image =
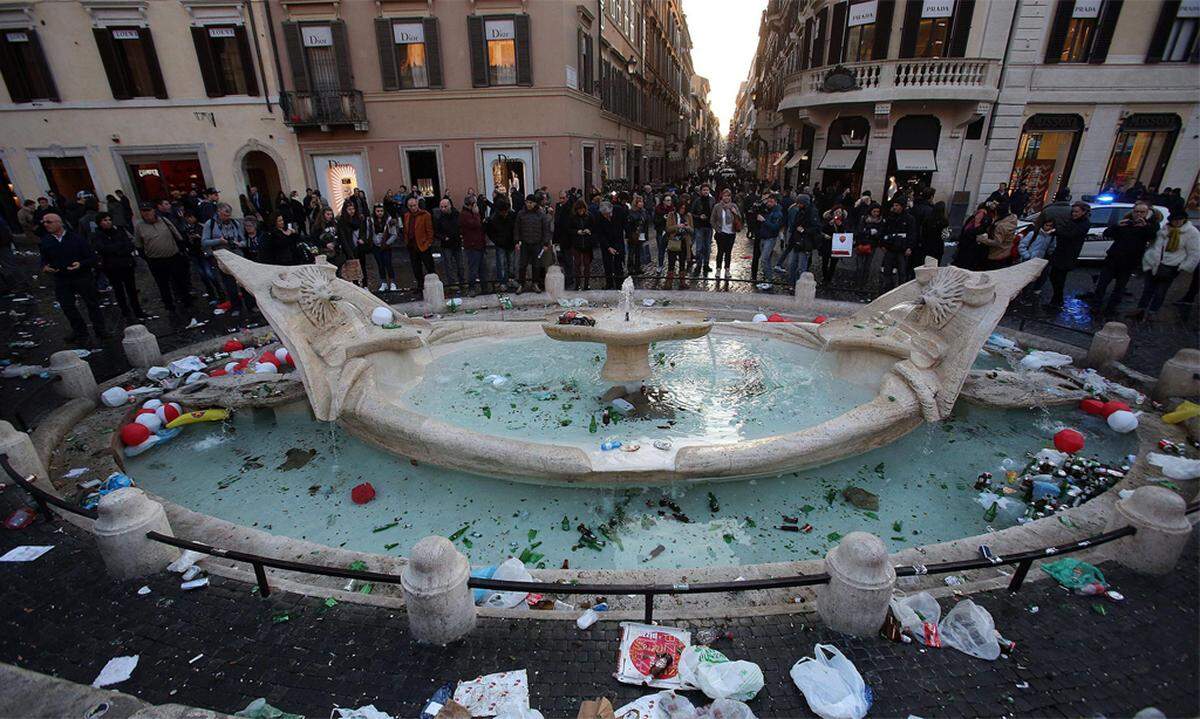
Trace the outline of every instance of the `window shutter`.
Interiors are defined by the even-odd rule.
[[[349,45],[347,29],[344,21],[337,20],[330,23],[333,38],[334,50],[339,79],[339,89],[343,92],[350,92],[355,89],[352,68],[349,53]]]
[[[1180,0],[1166,0],[1161,6],[1159,15],[1150,42],[1145,60],[1146,63],[1156,63],[1160,62],[1180,5]]]
[[[285,46],[292,77],[293,87],[296,92],[305,93],[309,91],[310,86],[305,63],[301,30],[298,22],[282,22]]]
[[[847,11],[848,5],[845,1],[835,5],[833,9],[832,20],[830,28],[830,38],[827,59],[827,64],[833,65],[843,62],[843,44],[846,33]]]
[[[235,37],[237,41],[242,62],[242,68],[246,83],[246,94],[252,96],[259,96],[259,86],[255,70],[254,57],[251,50],[245,28],[241,26],[235,28]]]
[[[576,75],[580,90],[584,89],[584,79],[585,75],[584,70],[585,59],[584,48],[584,33],[581,28],[577,28],[577,71]]]
[[[1050,28],[1044,63],[1049,64],[1059,63],[1074,6],[1074,0],[1058,0],[1054,18]]]
[[[518,85],[532,86],[530,18],[528,14],[514,16],[514,27],[516,51],[517,73],[517,81]]]
[[[828,11],[828,7],[824,7],[817,15],[815,21],[815,33],[813,44],[811,48],[811,67],[815,68],[823,65],[826,31],[827,31]]]
[[[12,50],[11,45],[4,36],[0,34],[0,73],[3,77],[12,102],[21,103],[30,101],[29,83],[25,82],[24,73],[15,60],[16,53]]]
[[[467,17],[468,29],[468,40],[472,79],[473,87],[484,87],[488,85],[487,63],[485,51],[483,17],[473,15]]]
[[[374,22],[376,39],[380,66],[382,89],[386,91],[399,90],[396,46],[393,31],[393,21],[388,18],[376,18]]]
[[[1092,64],[1103,64],[1107,56],[1117,22],[1122,8],[1123,0],[1107,0],[1103,3],[1102,12],[1097,27],[1096,35],[1094,39],[1088,61]]]
[[[809,18],[805,24],[805,29],[801,59],[801,69],[808,69],[811,65],[811,46],[814,30],[814,22],[813,18]]]
[[[199,68],[207,96],[212,97],[219,97],[225,94],[218,79],[214,64],[208,39],[208,27],[192,27],[191,31],[196,51]]]
[[[872,54],[873,59],[878,60],[886,59],[890,48],[890,38],[892,29],[895,4],[895,0],[878,0],[876,15],[874,42]]]
[[[427,18],[422,21],[425,40],[425,49],[427,72],[429,86],[440,88],[444,86],[440,49],[440,32],[437,18]]]
[[[110,84],[114,99],[128,99],[132,97],[120,68],[116,55],[111,32],[104,28],[94,28],[94,32],[100,57]]]
[[[899,59],[911,58],[915,56],[915,47],[921,15],[923,0],[906,0],[899,51]]]
[[[43,76],[45,81],[48,99],[57,103],[60,99],[51,69],[48,63],[38,35],[36,30],[30,29],[27,33],[34,56],[40,64]]]
[[[975,5],[975,0],[957,0],[952,20],[952,24],[947,57],[965,57],[970,33]]]
[[[144,46],[147,60],[151,77],[151,82],[155,97],[161,99],[167,99],[168,97],[163,77],[157,56],[154,41],[149,28],[142,28],[140,32]]]

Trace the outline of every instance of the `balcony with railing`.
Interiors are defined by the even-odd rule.
[[[369,128],[362,91],[355,91],[306,92],[286,91],[281,94],[280,103],[284,113],[284,123],[293,128],[317,127],[325,131],[336,126],[353,126],[354,130],[365,131]]]
[[[901,59],[861,62],[805,70],[793,73],[785,79],[784,95],[778,110],[847,103],[916,100],[959,100],[973,102],[994,100],[997,95],[1000,70],[1000,60],[961,58],[938,58],[934,59]]]

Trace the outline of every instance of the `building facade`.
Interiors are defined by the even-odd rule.
[[[604,0],[594,3],[515,0],[382,0],[378,2],[268,0],[279,21],[274,27],[284,85],[285,120],[297,133],[306,179],[335,205],[357,186],[374,198],[401,186],[417,186],[424,194],[460,197],[470,189],[530,192],[537,188],[600,187],[607,181],[659,182],[683,169],[684,115],[689,80],[690,44],[679,0]]]
[[[86,189],[102,198],[119,188],[136,201],[167,196],[171,191],[214,186],[233,202],[252,185],[272,197],[279,189],[305,186],[298,145],[277,104],[279,90],[270,55],[269,18],[262,3],[206,0],[89,0],[58,2],[0,2],[0,124],[5,128],[0,140],[0,185],[5,189],[4,210],[9,220],[17,198],[34,198],[50,190],[69,198]]]
[[[883,198],[912,180],[932,186],[960,215],[1003,181],[1030,185],[1035,208],[1065,185],[1077,196],[1140,182],[1147,187],[1183,187],[1185,196],[1197,186],[1200,96],[1197,43],[1200,3],[1189,0],[1126,2],[1118,0],[876,0],[771,0],[763,15],[758,50],[746,92],[747,102],[753,105],[753,131],[745,146],[760,178],[786,186],[814,183],[869,191]]]

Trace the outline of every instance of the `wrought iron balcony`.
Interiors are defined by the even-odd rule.
[[[353,126],[355,130],[364,131],[368,130],[368,124],[362,92],[356,90],[344,92],[306,92],[286,91],[281,94],[280,103],[284,112],[285,124],[293,128],[306,127],[319,127],[324,130],[337,126]]]
[[[904,59],[861,62],[799,71],[788,76],[779,110],[825,105],[860,102],[885,102],[901,100],[948,100],[987,101],[994,100],[998,92],[1000,61],[992,59],[952,58]]]

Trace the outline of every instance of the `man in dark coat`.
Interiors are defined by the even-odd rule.
[[[97,338],[102,340],[107,338],[104,321],[100,309],[94,274],[97,258],[89,242],[77,233],[65,227],[61,216],[56,213],[49,213],[43,217],[42,223],[46,233],[40,244],[42,272],[54,278],[56,299],[74,331],[67,341],[74,343],[86,342],[88,337],[87,326],[75,305],[76,296],[82,298],[92,323],[93,330]]]

